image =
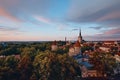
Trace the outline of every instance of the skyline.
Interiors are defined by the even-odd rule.
[[[79,30],[77,29],[81,28],[83,39],[88,41],[89,40],[120,40],[120,8],[120,0],[0,0],[0,41],[37,41],[60,40],[64,40],[66,36],[68,41],[69,40],[76,40],[79,34]]]

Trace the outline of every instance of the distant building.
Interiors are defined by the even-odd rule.
[[[1,45],[3,46],[1,47],[6,47],[7,45],[7,43],[3,42],[1,43],[0,44]]]
[[[120,53],[119,53],[115,55],[114,56],[114,57],[116,60],[117,65],[116,66],[113,70],[115,75],[119,74],[118,75],[120,74]]]
[[[69,48],[69,54],[68,52],[69,56],[74,56],[80,53],[81,51],[80,47],[81,48],[79,41],[75,41],[77,42]]]
[[[104,41],[104,44],[107,45],[112,45],[116,43],[115,41]]]
[[[113,57],[116,59],[116,61],[120,63],[120,53],[117,54]]]
[[[54,51],[56,51],[58,48],[58,46],[56,41],[54,41],[51,46],[51,50]]]
[[[99,49],[105,52],[109,52],[110,51],[110,47],[99,47]]]
[[[87,55],[78,54],[72,57],[78,62],[79,65],[80,63],[81,74],[82,72],[82,77],[84,78],[89,76],[89,77],[93,75],[94,76],[95,75],[96,77],[96,72],[91,71],[91,74],[89,68],[91,68],[93,65],[89,63],[89,60],[88,62],[89,56]]]
[[[80,42],[78,41],[76,41],[75,45],[74,43],[75,52],[76,54],[80,53],[80,49],[81,51],[80,47],[81,49]]]
[[[84,41],[81,34],[81,28],[79,34],[78,39],[75,43],[75,44],[70,46],[69,51],[69,56],[73,56],[77,55],[81,53],[81,45],[83,42]]]
[[[97,74],[97,70],[88,70],[88,74],[87,72],[88,77],[98,77]]]
[[[71,42],[70,41],[66,41],[66,46],[70,46],[71,44]]]

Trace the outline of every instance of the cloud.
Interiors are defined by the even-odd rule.
[[[9,19],[13,21],[17,21],[20,22],[18,21],[27,22],[31,21],[28,19],[31,19],[31,16],[36,15],[40,15],[44,16],[42,15],[46,16],[47,15],[51,5],[52,5],[52,1],[55,1],[53,0],[0,0],[0,16],[2,16]],[[32,22],[35,23],[37,22]]]
[[[47,24],[51,24],[53,22],[51,20],[42,16],[36,16],[34,17],[37,21]]]
[[[15,31],[19,29],[14,27],[1,26],[0,27],[0,31]]]
[[[32,23],[40,25],[40,23],[42,23],[50,25],[57,27],[58,30],[63,31],[63,30],[67,31],[66,27],[67,29],[69,26],[70,25],[64,22],[52,19],[51,19],[47,17],[48,18],[38,15],[38,16],[34,16],[32,17],[36,20],[30,22],[32,22]]]
[[[50,7],[52,3],[51,2],[53,1],[47,0],[0,0],[0,5],[5,9],[12,14],[16,16],[21,16],[19,15],[23,13],[24,15],[24,13],[31,14],[37,14],[35,15],[41,14],[39,15],[43,14],[47,14],[48,10]]]
[[[97,34],[95,35],[88,35],[84,36],[84,39],[88,41],[88,40],[91,41],[97,41],[110,40],[120,40],[119,36],[120,36],[120,35],[108,35],[101,34]]]
[[[19,35],[24,33],[25,31],[19,29],[21,28],[15,27],[3,26],[0,26],[0,35],[3,35],[1,36],[0,37],[7,36],[10,37],[12,35]],[[8,36],[8,35],[9,35],[10,36]]]
[[[116,11],[109,13],[102,17],[97,20],[98,21],[104,21],[109,20],[116,19],[120,18],[120,11]]]
[[[95,27],[88,27],[96,30],[99,30],[103,28],[102,26],[97,26]]]
[[[76,30],[77,30],[74,25],[78,25],[77,26],[86,24],[88,25],[85,25],[86,29],[90,29],[92,33],[93,30],[91,29],[93,29],[97,30],[95,32],[96,34],[94,35],[89,35],[84,37],[87,39],[92,39],[90,40],[99,39],[97,40],[104,39],[113,39],[113,38],[117,39],[119,38],[118,34],[119,36],[120,30],[119,32],[120,22],[120,0],[79,0],[68,0],[72,2],[70,3],[68,11],[65,12],[67,12],[65,16],[64,14],[65,10],[68,10],[64,7],[68,8],[68,5],[63,5],[61,6],[57,5],[56,4],[57,1],[53,0],[0,0],[0,31],[4,32],[5,33],[11,33],[11,32],[15,33],[20,31],[18,27],[16,26],[22,26],[21,30],[22,29],[26,29],[29,28],[25,26],[29,26],[32,27],[37,25],[33,25],[36,24],[38,25],[36,26],[42,25],[44,26],[51,27],[53,30],[56,29],[59,31],[67,30],[71,31],[72,28],[74,32]],[[92,25],[93,23],[92,27],[88,27],[90,22]],[[101,34],[98,34],[96,32],[99,32],[102,31]],[[57,10],[58,8],[58,11],[54,12],[54,10]],[[96,24],[99,26],[94,26],[94,24]],[[15,22],[21,22],[20,24]],[[65,9],[63,11],[62,7]],[[64,4],[64,0],[62,0],[63,2]],[[55,9],[53,8],[54,6],[55,8]],[[29,31],[32,32],[32,31],[33,30]],[[63,34],[65,34],[64,31]],[[89,30],[88,33],[90,32]],[[33,34],[35,33],[30,33]],[[63,13],[61,13],[62,11]],[[32,26],[31,24],[32,22]],[[26,34],[28,34],[27,32]],[[58,4],[59,2],[57,3]],[[60,9],[62,10],[59,10]],[[56,18],[58,19],[55,19]],[[26,28],[23,28],[24,27]],[[100,31],[97,31],[98,30]]]
[[[120,35],[120,28],[117,28],[109,30],[105,32],[103,33],[109,35]],[[118,37],[119,37],[120,36],[118,36]]]
[[[4,9],[0,7],[0,17],[3,17],[16,22],[20,22],[20,20],[14,16],[12,15]]]
[[[67,20],[72,22],[81,23],[95,23],[104,25],[108,25],[108,26],[112,25],[112,27],[116,25],[116,26],[120,25],[120,8],[119,10],[120,5],[120,1],[118,0],[112,1],[114,0],[91,0],[93,1],[87,0],[84,1],[80,0],[73,0],[67,15]]]
[[[87,24],[87,26],[89,26],[89,24],[92,24],[92,27],[88,27],[89,28],[93,29],[98,30],[99,33],[95,33],[94,35],[88,35],[90,34],[83,36],[86,40],[110,40],[108,39],[113,40],[120,40],[119,35],[120,37],[120,27],[119,29],[120,25],[120,0],[91,0],[93,1],[89,0],[72,0],[71,3],[71,4],[68,11],[66,15],[66,21],[73,23],[80,24]],[[98,26],[93,26],[96,25]]]
[[[79,29],[77,29],[72,29],[72,31],[75,31]]]
[[[102,33],[92,35],[88,35],[82,36],[87,40],[120,40],[120,36],[119,38],[120,34],[120,28],[116,28],[114,29],[106,30]]]

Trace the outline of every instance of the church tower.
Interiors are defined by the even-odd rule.
[[[83,39],[82,40],[81,29],[80,27],[78,39],[79,43],[82,43]]]

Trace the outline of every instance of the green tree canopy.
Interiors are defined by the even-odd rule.
[[[44,53],[39,53],[35,58],[35,59],[33,63],[35,69],[36,67],[36,71],[35,71],[37,75],[40,80],[73,80],[77,75],[81,75],[79,66],[73,58],[69,57],[67,57],[69,56],[65,54],[63,55],[57,54],[49,52],[42,52]]]

